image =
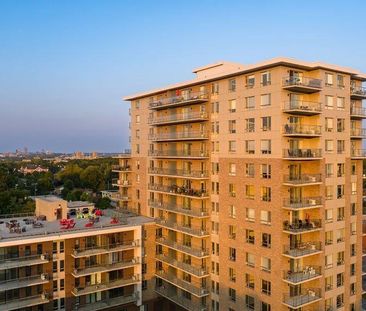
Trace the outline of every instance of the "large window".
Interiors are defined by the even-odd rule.
[[[271,94],[264,94],[262,95],[261,96],[261,106],[263,107],[272,105],[271,104]]]

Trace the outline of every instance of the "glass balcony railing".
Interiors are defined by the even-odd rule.
[[[302,174],[300,175],[285,175],[284,178],[284,183],[289,185],[294,186],[299,185],[314,184],[322,182],[322,175],[320,174]]]
[[[303,289],[296,295],[284,294],[283,299],[283,303],[288,306],[292,308],[299,308],[303,306],[319,300],[321,299],[321,290],[318,288],[306,288],[308,289]]]
[[[174,169],[163,168],[155,167],[149,167],[148,171],[150,175],[151,174],[161,175],[176,176],[188,178],[208,178],[209,174],[208,171],[194,170]]]
[[[148,155],[153,157],[157,157],[178,158],[188,158],[190,159],[195,158],[199,159],[204,158],[208,158],[209,156],[208,152],[207,151],[193,150],[149,150]]]
[[[177,123],[187,122],[200,121],[204,121],[208,120],[208,114],[205,112],[190,112],[192,113],[182,114],[174,114],[159,116],[153,117],[148,120],[148,123],[154,125],[164,124]]]
[[[298,114],[311,115],[318,114],[322,112],[322,107],[321,103],[317,102],[305,101],[299,101],[291,100],[293,101],[286,102],[284,103],[283,110],[284,112]]]
[[[149,104],[149,108],[152,109],[162,109],[174,106],[189,105],[189,104],[200,103],[208,101],[209,98],[207,93],[203,92],[192,92],[188,93],[185,93],[181,94],[171,97],[158,99],[153,101]]]
[[[197,131],[190,131],[186,132],[182,131],[183,132],[158,133],[149,135],[149,140],[156,141],[160,141],[181,140],[202,140],[210,138],[207,132]]]
[[[179,213],[185,215],[196,217],[208,217],[209,213],[207,209],[200,208],[188,207],[174,203],[169,203],[156,200],[149,199],[148,204],[149,206],[153,208],[157,208],[168,211]]]
[[[320,79],[308,77],[294,76],[288,76],[283,78],[283,87],[287,89],[292,89],[300,91],[320,91],[322,88],[322,80]]]
[[[318,159],[322,157],[322,150],[320,149],[284,149],[283,152],[283,156],[284,158],[299,159]]]
[[[290,124],[285,124],[284,127],[284,135],[289,136],[307,136],[312,137],[321,135],[321,126],[315,125],[310,125]]]
[[[302,233],[304,232],[317,230],[322,228],[322,224],[320,219],[299,219],[291,223],[287,220],[283,222],[283,230],[288,232],[295,233]]]
[[[176,242],[171,240],[164,237],[156,238],[156,242],[159,244],[173,249],[190,255],[194,257],[201,258],[208,257],[209,255],[209,250],[205,248],[197,248],[181,243]]]
[[[285,198],[283,204],[285,208],[297,209],[308,208],[316,207],[322,205],[322,197],[301,197],[299,198]]]
[[[322,247],[321,242],[301,242],[290,245],[284,246],[284,250],[283,254],[294,258],[312,255],[312,254],[319,253],[322,249]]]
[[[297,283],[302,283],[304,282],[321,276],[321,267],[319,266],[307,266],[303,268],[296,271],[289,270],[285,271],[283,271],[283,279],[288,282],[296,284]]]
[[[197,198],[206,198],[208,197],[208,193],[203,189],[199,189],[188,188],[184,186],[171,185],[153,184],[148,184],[148,190],[156,191],[160,192],[164,192],[164,193],[177,195],[190,197]]]

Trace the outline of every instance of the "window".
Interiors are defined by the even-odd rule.
[[[255,288],[254,277],[253,275],[247,273],[245,274],[246,286],[248,288],[253,289]]]
[[[140,116],[141,115],[136,115],[136,123],[139,124],[141,119]]]
[[[328,132],[332,132],[333,130],[333,118],[325,118],[325,130]]]
[[[333,222],[333,209],[326,209],[325,212],[325,220],[328,224],[329,223]]]
[[[333,140],[325,140],[325,148],[326,152],[333,152],[334,148],[334,144]]]
[[[234,205],[230,205],[229,208],[229,216],[232,218],[236,218],[236,209]],[[235,190],[234,191],[235,193]]]
[[[343,75],[339,75],[338,73],[337,78],[337,86],[338,88],[342,88],[343,89],[345,85],[344,84],[344,77]]]
[[[60,241],[60,253],[64,253],[64,241]]]
[[[340,199],[344,197],[344,185],[337,185],[337,199]]]
[[[229,288],[229,296],[231,300],[235,302],[236,300],[236,290],[231,288]]]
[[[338,207],[337,210],[337,221],[343,221],[344,219],[344,207]]]
[[[325,96],[325,108],[332,109],[333,109],[333,96]]]
[[[261,172],[261,178],[266,179],[270,179],[271,177],[271,165],[269,164],[261,164],[260,169],[261,169],[260,174]]]
[[[271,248],[271,234],[266,233],[262,233],[262,247]]]
[[[53,242],[53,254],[56,254],[57,252],[57,242]]]
[[[254,132],[255,130],[255,119],[253,118],[247,118],[246,120],[245,118],[246,132]]]
[[[328,291],[332,289],[333,287],[333,276],[329,276],[325,278],[325,291]]]
[[[211,105],[211,113],[219,113],[219,102],[213,102]]]
[[[236,226],[234,225],[229,225],[229,238],[231,239],[235,239],[236,237]]]
[[[261,107],[270,106],[271,104],[271,94],[265,94],[261,95]]]
[[[60,279],[60,291],[61,291],[65,289],[65,280],[64,279]]]
[[[350,286],[350,295],[352,296],[356,294],[356,288],[355,283],[352,283]]]
[[[271,154],[271,140],[267,140],[267,139],[265,140],[261,140],[261,153],[264,154]]]
[[[353,221],[350,225],[351,229],[350,227],[351,235],[356,235],[356,223],[354,222]]]
[[[255,220],[255,209],[251,208],[246,208],[246,220],[249,221],[254,222]]]
[[[271,200],[271,187],[263,187],[262,185],[261,190],[261,201],[268,202],[272,201]]]
[[[267,71],[268,72],[262,72],[261,75],[261,85],[263,86],[270,85],[271,83],[271,73]]]
[[[215,82],[216,83],[212,83],[211,88],[211,93],[214,94],[219,94],[219,83]]]
[[[58,267],[57,261],[53,261],[53,271],[54,273],[57,272],[57,265]]]
[[[345,170],[344,163],[337,163],[337,177],[343,177],[345,173]]]
[[[247,295],[245,297],[245,302],[247,310],[255,310],[255,301],[254,297]]]
[[[263,302],[261,302],[261,311],[271,311],[271,305],[267,303]]]
[[[229,133],[236,133],[236,120],[230,120],[228,121],[229,123]]]
[[[247,185],[245,186],[245,190],[246,198],[249,199],[254,199],[254,185]]]
[[[332,200],[333,198],[333,186],[331,185],[329,185],[325,187],[326,196],[326,200]]]
[[[230,100],[229,101],[229,112],[236,112],[236,100],[234,99]]]
[[[246,76],[246,87],[249,88],[253,88],[255,85],[255,76],[253,75],[250,75]]]
[[[271,282],[266,280],[262,280],[262,285],[261,289],[262,293],[266,294],[267,295],[271,295]]]
[[[263,271],[270,272],[271,270],[271,259],[266,257],[261,257],[261,268]]]
[[[254,163],[246,163],[246,177],[248,177],[253,178],[255,174],[255,170]]]
[[[217,182],[212,182],[211,185],[212,186],[211,189],[213,194],[219,194],[219,183]]]
[[[53,283],[53,291],[56,292],[58,291],[58,285],[57,280],[54,280]]]
[[[325,85],[328,86],[332,86],[333,84],[333,74],[327,73],[325,75]]]
[[[270,225],[271,223],[271,212],[269,211],[261,210],[260,216],[260,220],[261,224],[263,224]]]
[[[326,231],[325,234],[325,244],[328,245],[332,245],[333,243],[333,231]]]
[[[250,244],[255,244],[255,237],[254,230],[250,229],[246,229],[246,242]]]
[[[269,116],[265,117],[263,117],[261,118],[262,122],[262,131],[270,131],[271,129],[271,117]]]
[[[337,140],[337,153],[339,154],[343,154],[345,151],[345,141],[343,140]]]
[[[229,91],[231,92],[235,92],[236,90],[236,80],[234,79],[229,79]]]
[[[253,140],[246,140],[245,143],[245,150],[247,154],[254,154],[255,152],[255,141]]]
[[[343,97],[337,97],[337,109],[340,110],[344,110],[345,108],[345,98]]]
[[[229,247],[229,260],[232,261],[236,261],[236,249],[234,248]]]
[[[325,269],[328,269],[333,267],[333,255],[331,254],[327,255],[325,257]]]
[[[356,182],[352,182],[351,185],[351,193],[352,195],[356,195],[357,193],[357,183]]]
[[[229,268],[229,280],[232,282],[236,282],[236,274],[235,269],[231,268]]]
[[[340,287],[344,285],[344,277],[343,273],[338,273],[337,276],[337,287]]]
[[[60,260],[60,272],[63,272],[64,270],[64,260]]]
[[[337,119],[337,132],[344,132],[345,128],[345,119]]]
[[[246,252],[246,265],[253,267],[255,266],[255,256],[253,254]]]
[[[329,163],[327,163],[326,166],[326,177],[332,177],[333,175],[333,164]]]
[[[236,141],[229,141],[229,152],[236,152]]]
[[[254,109],[255,107],[255,97],[253,96],[249,97],[246,97],[246,101],[245,99],[246,105],[246,109]]]
[[[340,251],[342,252],[338,252],[337,255],[337,266],[344,265],[344,251]]]
[[[229,175],[231,176],[235,176],[236,174],[236,164],[234,163],[230,163],[229,166]]]

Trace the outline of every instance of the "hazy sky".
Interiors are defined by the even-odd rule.
[[[240,1],[230,0],[163,1],[61,0],[56,1],[28,0],[0,0],[0,152],[26,146],[32,151],[43,148],[55,151],[120,151],[128,146],[128,104],[121,101],[121,97],[139,91],[191,78],[191,68],[220,60],[251,63],[278,56],[287,56],[312,61],[320,60],[352,67],[366,71],[366,46],[364,21],[366,12],[366,1]]]

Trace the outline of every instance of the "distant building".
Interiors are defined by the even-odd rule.
[[[48,168],[44,168],[40,166],[28,166],[24,167],[21,167],[18,171],[24,174],[26,174],[41,173],[48,172],[49,170]]]

